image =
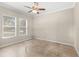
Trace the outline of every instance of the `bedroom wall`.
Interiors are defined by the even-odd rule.
[[[72,45],[73,47],[74,43],[73,32],[72,33],[73,29],[72,31],[73,25],[73,8],[69,8],[67,9],[55,12],[53,12],[46,14],[41,15],[36,17],[33,22],[33,37],[36,39],[46,40],[54,42],[57,42],[65,44]]]
[[[15,11],[5,8],[0,6],[0,47],[11,44],[15,43],[26,40],[31,39],[32,27],[31,23],[32,25],[32,21],[33,17],[30,15],[26,15],[19,12],[19,13]],[[27,19],[28,23],[28,36],[18,36],[11,38],[3,39],[1,38],[2,34],[2,25],[1,20],[2,22],[2,16],[1,18],[2,15],[6,15],[9,16],[7,15],[12,16],[14,16],[18,19],[16,20],[20,20],[17,18],[22,17],[26,19]],[[18,23],[18,22],[17,21],[17,23]],[[18,25],[17,24],[17,26],[18,26]],[[17,29],[17,31],[18,31],[18,30]]]
[[[75,4],[74,11],[74,38],[75,40],[74,39],[75,44],[74,44],[76,49],[79,55],[79,2]]]

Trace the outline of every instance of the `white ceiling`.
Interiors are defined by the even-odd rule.
[[[41,13],[53,12],[65,9],[70,8],[71,8],[75,5],[74,4],[73,2],[39,2],[41,8],[42,7],[46,9],[46,11],[42,11]],[[8,8],[18,10],[16,11],[21,11],[25,13],[27,13],[30,9],[23,7],[26,6],[32,6],[32,2],[0,2],[0,6],[3,6]],[[31,14],[33,14],[32,12]]]

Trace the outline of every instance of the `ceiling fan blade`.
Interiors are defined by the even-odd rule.
[[[28,6],[23,6],[31,9],[32,9],[32,8]]]
[[[31,10],[29,11],[27,12],[29,13],[33,11]]]
[[[37,9],[40,10],[45,10],[47,9],[41,8]]]

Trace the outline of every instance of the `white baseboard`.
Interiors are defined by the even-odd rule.
[[[58,43],[70,46],[74,47],[74,45],[67,43],[65,43],[57,41],[49,40],[47,40],[45,41],[49,41]],[[35,39],[44,40],[44,38],[40,39],[42,38],[33,38]]]

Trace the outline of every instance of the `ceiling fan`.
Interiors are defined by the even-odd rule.
[[[46,9],[45,8],[41,8],[39,7],[39,3],[35,2],[34,2],[32,6],[32,7],[27,6],[23,6],[32,10],[28,11],[28,13],[32,12],[38,14],[39,14],[39,11],[45,11]]]

